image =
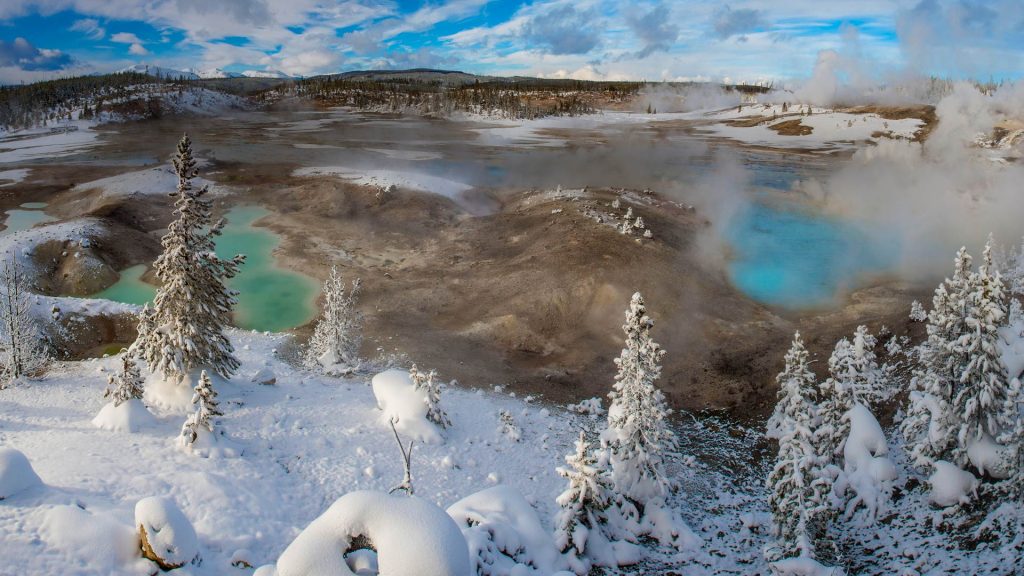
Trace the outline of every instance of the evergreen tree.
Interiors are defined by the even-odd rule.
[[[120,371],[108,377],[108,386],[103,397],[110,397],[115,407],[129,400],[143,398],[143,379],[134,357],[134,349],[121,350],[121,367]]]
[[[1001,358],[999,328],[1004,325],[1008,311],[1008,299],[1002,279],[992,262],[992,241],[985,246],[982,261],[977,272],[972,274],[967,299],[967,313],[963,320],[965,331],[953,344],[953,351],[967,361],[961,366],[950,408],[959,421],[954,456],[961,465],[966,462],[966,450],[971,443],[986,436],[997,438],[1015,429],[1020,418],[1016,388],[1011,386],[1006,367]]]
[[[844,443],[849,433],[849,423],[844,417],[854,404],[854,399],[851,384],[852,379],[851,367],[855,364],[853,347],[848,338],[842,338],[836,345],[828,363],[830,376],[820,384],[819,391],[820,402],[819,413],[821,424],[817,432],[822,456],[833,462],[838,462],[838,457],[842,452]]]
[[[443,428],[447,428],[451,426],[451,422],[443,409],[440,405],[441,386],[436,376],[436,371],[432,370],[425,374],[417,369],[417,367],[414,363],[410,370],[410,377],[416,389],[421,390],[425,393],[425,402],[427,406],[427,419]]]
[[[36,376],[46,368],[50,361],[50,354],[40,329],[32,314],[32,305],[26,281],[16,257],[4,262],[3,268],[0,272],[0,349],[0,389],[5,387],[24,377]]]
[[[310,368],[328,368],[342,362],[350,366],[358,364],[358,355],[362,340],[362,315],[356,306],[361,286],[361,279],[355,279],[348,290],[336,267],[334,265],[323,287],[324,305],[322,315],[315,328],[305,356],[305,365]]]
[[[816,557],[827,523],[830,507],[828,496],[831,484],[825,470],[831,458],[819,452],[816,433],[817,419],[815,402],[817,394],[814,375],[809,368],[809,357],[798,332],[786,357],[785,370],[776,378],[780,386],[778,403],[769,425],[774,427],[779,446],[776,462],[767,479],[768,497],[780,550],[770,556],[797,556]]]
[[[213,223],[211,216],[212,202],[204,197],[208,188],[193,189],[191,181],[197,174],[189,137],[184,135],[178,145],[174,166],[178,179],[175,207],[177,217],[162,240],[163,252],[157,259],[154,266],[161,285],[156,294],[152,311],[141,321],[147,323],[140,331],[139,349],[150,369],[180,383],[194,370],[204,367],[227,378],[237,370],[239,363],[233,354],[234,350],[224,331],[229,322],[237,293],[226,287],[225,280],[234,277],[245,257],[240,255],[224,260],[215,254],[215,238],[220,235],[225,224],[223,219]]]
[[[556,545],[562,553],[570,552],[570,560],[573,569],[580,573],[589,573],[591,562],[587,559],[588,553],[593,554],[592,546],[588,547],[588,543],[603,530],[603,525],[607,522],[606,511],[609,505],[608,489],[601,471],[582,430],[575,444],[575,453],[565,457],[568,467],[560,467],[555,470],[560,476],[568,480],[568,488],[557,497],[556,501],[560,508],[556,515],[554,536]]]
[[[664,453],[676,450],[677,442],[674,432],[668,427],[667,418],[671,412],[667,405],[663,394],[655,385],[661,370],[660,363],[665,351],[649,336],[654,322],[647,314],[641,293],[634,293],[623,329],[626,334],[625,347],[615,361],[618,370],[610,397],[607,428],[601,437],[608,447],[612,482],[617,493],[642,506],[650,500],[665,496],[673,484],[664,471]]]
[[[218,406],[217,394],[207,373],[203,370],[194,391],[192,402],[196,407],[194,412],[190,414],[182,428],[181,435],[182,444],[188,446],[196,442],[201,432],[205,431],[212,434],[215,429],[216,417],[223,415]]]

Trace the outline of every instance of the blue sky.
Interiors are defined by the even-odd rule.
[[[751,0],[726,3],[698,0],[454,0],[429,2],[398,0],[0,0],[0,83],[14,83],[66,75],[115,70],[140,62],[179,69],[278,70],[298,76],[356,69],[430,67],[485,73],[597,79],[703,79],[743,81],[799,79],[810,75],[819,61],[842,62],[846,75],[885,77],[909,72],[954,77],[1014,79],[1024,76],[1024,0]]]

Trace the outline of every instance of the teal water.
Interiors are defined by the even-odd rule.
[[[891,270],[896,264],[897,248],[890,239],[867,233],[851,223],[790,206],[760,202],[752,202],[735,214],[726,227],[725,235],[735,254],[729,268],[732,282],[749,297],[766,304],[791,309],[802,309],[826,306],[869,276]]]
[[[22,204],[18,209],[11,209],[6,212],[6,217],[4,221],[5,228],[0,235],[4,235],[26,230],[31,228],[40,223],[52,221],[56,219],[41,211],[48,205],[43,202],[31,202]]]
[[[246,255],[246,260],[237,276],[229,281],[229,286],[240,292],[233,323],[240,328],[264,331],[284,331],[304,324],[312,319],[316,313],[315,300],[319,287],[316,281],[304,275],[278,267],[273,260],[273,252],[281,241],[272,231],[252,226],[254,222],[268,213],[265,209],[253,206],[232,208],[226,215],[227,224],[222,235],[217,239],[216,252],[220,257],[229,257],[240,253]],[[142,304],[151,301],[156,292],[156,287],[140,280],[146,269],[146,265],[137,265],[122,271],[118,282],[94,296],[120,302]]]

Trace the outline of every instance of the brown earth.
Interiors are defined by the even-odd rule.
[[[790,136],[801,136],[808,135],[813,133],[813,128],[809,126],[804,125],[800,119],[795,119],[777,123],[769,126],[770,129],[775,131],[781,135]]]

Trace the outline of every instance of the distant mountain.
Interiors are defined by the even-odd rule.
[[[223,70],[219,68],[213,68],[204,70],[192,69],[187,70],[187,72],[197,75],[200,79],[219,79],[243,77],[243,74]]]
[[[119,72],[132,72],[172,79],[183,79],[188,80],[201,78],[196,73],[189,71],[184,71],[166,68],[158,66],[145,64],[137,64],[119,70]]]
[[[247,70],[241,73],[241,76],[252,78],[271,78],[288,79],[295,78],[279,70],[268,69],[270,70]]]

